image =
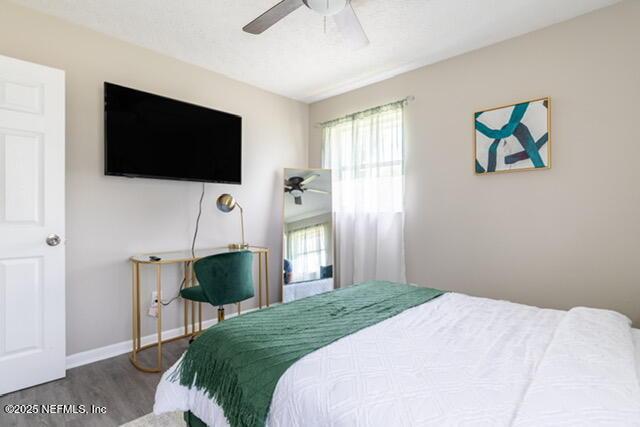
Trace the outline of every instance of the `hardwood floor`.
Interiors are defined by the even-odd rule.
[[[156,385],[162,375],[140,372],[132,366],[126,354],[109,359],[69,370],[65,379],[52,382],[16,392],[0,397],[0,427],[58,426],[83,427],[101,427],[117,426],[152,412]],[[69,404],[84,405],[88,408],[93,405],[106,407],[106,414],[51,414],[9,415],[2,409],[9,404]],[[179,340],[163,345],[164,366],[169,367],[176,361],[188,346],[187,340]],[[155,349],[150,349],[140,356],[143,362],[153,364],[155,359]]]

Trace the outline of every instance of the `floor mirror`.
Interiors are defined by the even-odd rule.
[[[334,237],[332,206],[332,182],[331,171],[326,169],[288,169],[284,169],[283,254],[282,294],[284,303],[329,291],[334,289]]]

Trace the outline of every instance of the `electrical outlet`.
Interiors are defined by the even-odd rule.
[[[154,291],[151,294],[151,302],[149,307],[148,314],[151,317],[157,317],[158,307],[158,302],[157,293],[158,292]]]

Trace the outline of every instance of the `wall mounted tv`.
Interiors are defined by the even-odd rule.
[[[105,175],[240,184],[241,180],[241,128],[242,120],[239,116],[108,83],[104,83],[105,107]]]

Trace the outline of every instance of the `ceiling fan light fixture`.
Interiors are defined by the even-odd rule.
[[[290,190],[290,194],[295,198],[296,197],[301,197],[303,193],[303,191],[297,188],[294,188]]]
[[[350,2],[350,0],[302,0],[305,5],[310,9],[324,16],[331,16],[336,14],[343,10]]]
[[[252,21],[243,28],[244,31],[251,34],[260,34],[299,8],[304,5],[308,8],[324,17],[325,23],[325,33],[326,31],[326,18],[330,16],[334,20],[339,31],[349,46],[353,49],[358,49],[367,45],[369,41],[363,28],[351,4],[351,0],[281,0],[277,4]]]

